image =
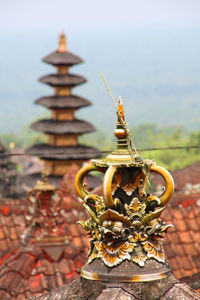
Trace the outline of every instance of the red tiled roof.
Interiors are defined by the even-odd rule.
[[[34,295],[37,296],[59,287],[73,280],[79,273],[86,260],[88,249],[88,241],[85,237],[85,234],[81,226],[76,224],[78,220],[87,218],[86,213],[82,204],[76,196],[74,188],[74,174],[78,173],[75,166],[73,170],[66,175],[63,181],[61,190],[64,197],[63,202],[59,205],[59,209],[55,215],[51,215],[50,221],[56,223],[52,229],[57,228],[57,231],[49,230],[48,218],[41,214],[37,217],[37,221],[34,226],[30,226],[31,220],[25,217],[30,215],[29,207],[26,200],[3,200],[0,204],[0,288],[0,299],[24,300],[26,297]]]
[[[178,279],[183,279],[183,281],[187,282],[187,278],[195,274],[199,274],[200,279],[200,217],[200,207],[196,205],[192,205],[187,207],[167,207],[165,212],[163,213],[162,217],[166,222],[174,225],[174,228],[169,230],[165,237],[164,247],[168,262],[173,268],[174,275]]]
[[[0,201],[0,258],[7,249],[12,249],[12,248],[17,246],[21,235],[25,229],[26,225],[25,224],[25,201],[21,199],[19,200],[8,199],[4,199]]]
[[[175,205],[179,205],[180,203],[185,207],[189,206],[195,203],[199,200],[200,200],[200,162],[197,162],[184,168],[172,171],[171,172],[173,178],[175,183],[175,192],[172,200]]]
[[[81,267],[85,262],[85,252],[83,246],[82,249],[75,246],[71,243],[64,247],[60,247],[60,245],[54,245],[54,250],[51,256],[49,251],[45,247],[38,244],[18,248],[14,253],[8,253],[7,259],[0,265],[0,299],[4,299],[4,295],[6,290],[8,299],[24,299],[28,296],[44,294],[44,293],[61,286],[73,280],[80,272]],[[54,256],[56,249],[60,255]]]
[[[25,212],[26,205],[24,200],[3,200],[0,205],[0,253],[1,257],[0,266],[0,299],[23,299],[30,295],[39,295],[56,288],[72,280],[80,271],[81,266],[85,263],[88,246],[88,241],[80,226],[75,225],[78,220],[86,218],[87,216],[81,202],[77,199],[74,184],[74,176],[77,172],[77,167],[73,166],[72,171],[67,174],[64,179],[61,188],[64,198],[62,217],[60,223],[61,230],[66,234],[68,243],[64,246],[52,242],[48,245],[33,243],[30,238],[25,246],[19,243],[20,238],[26,227]],[[175,276],[189,283],[190,277],[195,275],[200,278],[200,217],[200,207],[190,203],[191,195],[183,194],[188,179],[190,184],[198,184],[200,181],[200,176],[193,181],[193,174],[197,174],[197,170],[200,166],[199,162],[186,170],[192,170],[189,179],[186,178],[185,167],[183,170],[183,184],[179,178],[182,178],[181,170],[174,171],[173,175],[176,185],[176,189],[175,198],[178,191],[180,199],[185,195],[187,205],[178,205],[181,207],[173,207],[169,205],[161,217],[168,223],[174,224],[175,228],[169,230],[165,237],[165,249],[168,262],[173,267]]]
[[[176,190],[177,192],[182,191],[187,183],[197,184],[200,183],[200,171],[199,173],[200,167],[200,162],[196,162],[196,163],[190,165],[185,167],[186,168],[179,169],[172,171],[171,172],[173,178],[175,182]]]

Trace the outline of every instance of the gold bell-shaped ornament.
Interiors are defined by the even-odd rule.
[[[161,167],[156,165],[154,161],[141,158],[138,154],[131,139],[124,116],[124,111],[122,101],[120,96],[118,103],[118,107],[117,114],[118,118],[114,134],[117,139],[117,149],[103,159],[95,160],[91,160],[90,164],[82,168],[78,173],[76,177],[75,184],[78,195],[84,201],[84,205],[91,217],[86,221],[79,221],[91,239],[90,242],[91,245],[86,265],[82,269],[81,274],[83,278],[94,280],[120,281],[129,282],[158,280],[164,278],[171,270],[165,260],[162,242],[164,234],[171,225],[167,225],[159,218],[165,207],[165,206],[172,196],[174,187],[173,179],[168,171]],[[87,190],[84,181],[85,176],[92,171],[97,171],[104,174],[103,183],[103,195],[92,194]],[[160,196],[154,195],[149,186],[151,171],[161,175],[165,182],[165,190]]]

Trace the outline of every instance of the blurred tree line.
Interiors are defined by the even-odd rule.
[[[144,158],[148,158],[156,161],[160,165],[171,170],[184,167],[190,164],[200,160],[200,149],[189,149],[145,151],[140,151],[140,149],[153,148],[166,147],[183,146],[200,145],[200,131],[191,132],[187,132],[184,128],[171,126],[161,128],[154,124],[143,124],[136,127],[129,129],[134,143],[140,155]],[[10,133],[1,135],[1,138],[4,144],[9,148],[10,143],[14,143],[16,147],[24,149],[34,144],[49,142],[47,136],[35,132],[29,128],[25,128],[21,134]],[[105,152],[115,149],[115,136],[100,129],[94,133],[86,134],[79,138],[79,143],[87,145],[94,146]]]

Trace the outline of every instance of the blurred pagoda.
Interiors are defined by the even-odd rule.
[[[68,70],[72,66],[83,62],[83,60],[77,56],[67,51],[66,38],[65,33],[61,33],[60,36],[58,49],[43,59],[44,62],[52,65],[57,68],[57,73],[51,74],[40,78],[39,81],[48,85],[54,88],[54,95],[42,97],[35,101],[36,104],[42,105],[52,111],[52,118],[39,120],[31,125],[31,128],[37,131],[44,132],[48,137],[48,144],[40,144],[34,145],[27,150],[26,154],[33,155],[35,153],[43,160],[46,168],[50,174],[49,178],[54,184],[58,184],[58,179],[68,171],[70,166],[74,163],[80,167],[82,163],[92,158],[100,157],[100,154],[98,150],[92,147],[83,146],[78,143],[78,137],[85,133],[93,132],[96,129],[90,123],[75,118],[74,114],[79,108],[91,105],[91,102],[81,97],[71,94],[71,89],[86,82],[85,78],[81,76],[69,73]],[[32,179],[38,179],[38,174],[32,174]]]
[[[0,141],[0,197],[2,198],[11,196],[15,198],[19,195],[21,191],[19,186],[18,185],[18,176],[16,164],[11,158],[11,154],[9,150],[4,146],[1,140]]]
[[[74,173],[77,173],[78,167],[73,165],[65,176],[62,182],[62,191],[56,188],[48,182],[47,173],[43,170],[41,179],[37,181],[36,185],[27,193],[27,200],[18,199],[10,202],[1,201],[0,210],[1,214],[0,225],[0,299],[5,300],[19,300],[32,299],[32,296],[38,296],[70,282],[77,277],[83,264],[85,263],[88,250],[88,243],[81,228],[77,228],[76,222],[81,218],[87,217],[78,199],[74,194],[73,189],[72,182],[74,182]],[[70,185],[72,188],[69,192]],[[67,191],[64,190],[67,186]]]

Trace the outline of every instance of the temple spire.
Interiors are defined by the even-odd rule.
[[[100,156],[100,152],[95,148],[82,145],[79,142],[79,137],[83,134],[95,131],[94,126],[88,122],[76,118],[76,112],[82,107],[91,105],[90,101],[79,96],[73,95],[72,90],[75,87],[86,82],[86,79],[82,76],[74,74],[68,72],[71,67],[80,63],[84,61],[83,60],[66,49],[66,35],[62,32],[60,36],[58,49],[44,58],[43,61],[54,66],[57,70],[57,72],[42,77],[38,80],[54,88],[54,94],[50,96],[45,96],[38,99],[36,103],[44,106],[51,111],[51,118],[43,119],[33,123],[31,127],[35,130],[43,132],[48,136],[48,143],[43,143],[35,145],[27,149],[26,153],[33,155],[38,152],[40,159],[44,161],[45,167],[50,174],[49,181],[54,183],[54,185],[58,186],[59,182],[64,174],[68,172],[72,164],[76,164],[80,167],[82,163],[92,158],[96,158]]]
[[[66,34],[65,36],[64,32],[61,32],[59,40],[58,52],[67,52],[66,39]]]

